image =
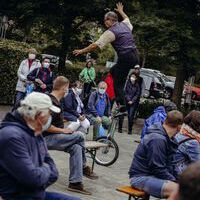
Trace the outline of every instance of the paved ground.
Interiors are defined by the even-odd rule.
[[[140,138],[138,134],[140,131],[144,120],[138,119],[135,126],[134,125],[134,130],[136,134],[130,135],[126,134],[126,129],[123,130],[123,133],[116,132],[115,139],[118,143],[120,152],[118,160],[113,165],[109,167],[105,167],[97,165],[96,164],[94,170],[99,176],[99,180],[91,180],[84,177],[84,184],[86,188],[90,190],[93,194],[90,196],[73,193],[66,190],[68,183],[69,167],[68,165],[69,155],[65,153],[56,151],[51,151],[50,153],[54,159],[56,163],[60,173],[59,180],[53,185],[48,189],[51,191],[56,191],[70,194],[79,196],[85,200],[128,200],[127,195],[119,193],[115,190],[118,186],[125,185],[129,185],[128,172],[132,160],[132,156],[138,144],[133,141]],[[0,106],[0,121],[5,114],[11,107]],[[88,139],[91,138],[91,133],[87,137]],[[88,158],[89,165],[92,161]],[[155,200],[155,198],[151,198],[151,200]]]

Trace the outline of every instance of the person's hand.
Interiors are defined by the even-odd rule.
[[[84,115],[80,115],[79,119],[80,121],[84,121],[85,120],[85,116]]]
[[[62,133],[67,134],[71,134],[75,131],[73,131],[69,128],[64,128],[62,132]]]
[[[46,84],[42,84],[40,87],[43,89],[46,89]]]
[[[120,2],[119,1],[116,5],[115,11],[119,12],[119,13],[123,12],[123,4]]]
[[[83,51],[80,49],[76,49],[78,50],[74,50],[73,53],[76,57],[77,56],[83,54]]]
[[[41,85],[44,83],[39,79],[35,79],[35,82]]]
[[[98,123],[101,123],[102,121],[101,117],[97,116],[99,117],[96,118]]]
[[[131,101],[129,101],[128,104],[131,105],[134,103]]]

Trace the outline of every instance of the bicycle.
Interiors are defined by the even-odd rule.
[[[114,139],[114,136],[115,132],[119,119],[119,117],[124,116],[128,115],[127,114],[126,112],[122,111],[125,107],[120,107],[115,110],[113,115],[111,124],[108,129],[108,135],[106,136],[102,136],[97,138],[96,141],[99,142],[106,144],[108,146],[100,148],[97,152],[95,158],[95,162],[100,165],[105,166],[109,166],[115,163],[119,156],[119,148],[117,143]]]

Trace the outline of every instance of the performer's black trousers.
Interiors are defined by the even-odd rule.
[[[128,73],[129,73],[130,69],[134,68],[135,65],[139,64],[138,53],[137,55],[137,50],[134,50],[132,51],[122,55],[118,55],[118,60],[116,64],[110,69],[110,71],[113,77],[114,84],[114,88],[116,99],[116,103],[122,105],[124,105],[124,87]]]

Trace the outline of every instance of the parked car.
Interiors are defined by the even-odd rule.
[[[191,86],[187,83],[185,83],[184,88],[183,94],[185,95],[187,93],[191,93],[192,97],[191,95],[192,100],[200,101],[200,88],[192,86]]]
[[[141,69],[140,76],[143,78],[145,85],[144,97],[149,98],[147,97],[151,97],[158,98],[163,96],[163,88],[162,84],[159,79],[160,78],[158,78],[154,75],[155,74],[151,72],[143,69]]]
[[[162,87],[159,88],[162,88],[162,93],[164,98],[169,99],[171,98],[173,93],[175,82],[174,82],[168,78],[165,74],[162,73],[158,70],[151,69],[147,68],[143,68],[142,67],[141,72],[146,73],[152,74],[152,75],[158,79],[159,79],[160,84],[161,82]]]

